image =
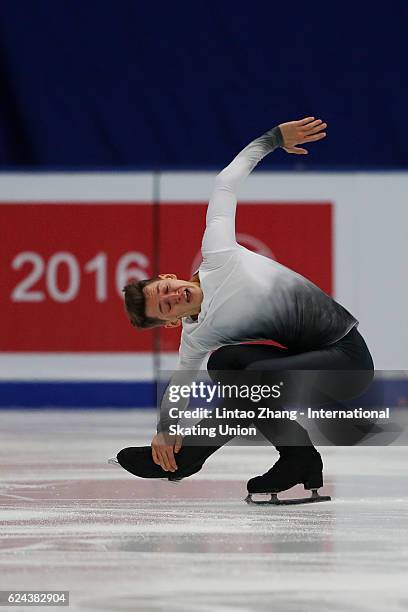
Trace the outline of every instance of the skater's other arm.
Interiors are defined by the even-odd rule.
[[[229,165],[216,176],[214,191],[208,205],[206,219],[206,227],[202,243],[202,253],[204,258],[210,253],[234,249],[237,245],[235,233],[235,217],[237,201],[237,192],[241,183],[265,156],[280,146],[289,153],[298,154],[307,154],[307,150],[296,145],[319,140],[327,135],[322,131],[328,126],[319,119],[315,120],[313,116],[301,120],[283,123],[267,132],[253,141],[238,154]]]
[[[174,416],[170,416],[170,410],[173,409],[171,413],[173,415],[178,411],[184,410],[189,405],[189,398],[182,397],[176,401],[176,390],[182,387],[187,388],[195,379],[200,369],[200,367],[208,351],[201,356],[193,360],[189,360],[179,361],[177,369],[172,376],[161,401],[160,412],[160,416],[157,427],[157,432],[169,432],[170,425],[177,425],[178,419]]]
[[[182,440],[181,436],[170,434],[169,431],[170,425],[176,425],[179,419],[170,416],[170,408],[175,412],[186,409],[189,403],[189,399],[181,397],[177,402],[171,401],[170,394],[170,389],[175,387],[188,386],[193,382],[202,365],[204,360],[208,354],[208,350],[190,346],[187,339],[182,334],[182,341],[180,346],[178,366],[171,379],[162,398],[160,409],[160,416],[157,427],[157,433],[154,437],[151,444],[153,461],[167,471],[175,471],[178,467],[174,456],[180,449],[182,444]]]

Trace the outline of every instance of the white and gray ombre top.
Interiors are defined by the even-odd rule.
[[[274,340],[287,347],[301,351],[313,350],[336,342],[348,333],[358,322],[348,311],[306,278],[273,260],[248,250],[236,242],[235,231],[236,194],[241,181],[246,178],[260,160],[270,152],[283,144],[280,128],[276,127],[250,143],[216,178],[214,191],[208,206],[205,231],[202,243],[202,263],[198,271],[203,295],[201,310],[196,321],[188,317],[183,319],[183,328],[179,353],[178,372],[197,372],[210,352],[224,345],[261,340]],[[163,401],[160,429],[164,428],[166,417]],[[176,385],[177,371],[171,383]]]

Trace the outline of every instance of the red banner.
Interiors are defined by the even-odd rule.
[[[0,217],[3,233],[0,249],[2,296],[0,307],[1,334],[0,351],[152,351],[152,332],[139,332],[131,327],[124,312],[121,288],[131,278],[147,278],[153,274],[153,248],[159,248],[160,271],[164,273],[173,272],[180,278],[190,278],[193,269],[199,265],[201,240],[204,228],[206,204],[166,203],[160,207],[160,227],[158,236],[154,236],[153,207],[149,204],[0,204]],[[239,204],[237,220],[237,238],[241,244],[277,260],[307,277],[330,294],[332,289],[332,217],[330,204]],[[161,333],[162,349],[168,351],[178,349],[179,331],[166,330]]]

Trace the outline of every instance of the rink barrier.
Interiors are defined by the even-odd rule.
[[[152,381],[109,381],[105,382],[93,381],[17,381],[9,382],[1,381],[0,386],[0,409],[24,409],[28,408],[41,409],[66,408],[78,409],[89,408],[93,409],[104,408],[129,408],[142,409],[156,407],[156,383]],[[357,399],[347,401],[350,407],[366,407],[378,405],[378,399],[381,398],[381,405],[389,407],[408,407],[408,378],[392,378],[375,380],[367,391]]]
[[[141,381],[132,383],[120,381],[116,382],[71,382],[21,381],[17,382],[0,382],[0,409],[38,408],[45,409],[62,408],[66,409],[101,408],[136,408],[141,409],[154,407],[155,403],[155,395],[156,385],[150,381]]]

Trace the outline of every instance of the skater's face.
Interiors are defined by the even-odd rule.
[[[201,303],[203,299],[203,294],[199,282],[186,281],[179,279],[173,274],[160,275],[160,280],[155,281],[145,286],[143,290],[145,298],[145,314],[149,317],[161,319],[168,322],[164,327],[175,327],[181,324],[181,317],[197,315],[200,311]]]

